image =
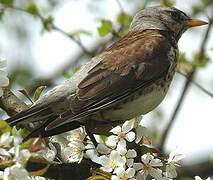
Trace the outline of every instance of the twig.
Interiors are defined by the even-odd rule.
[[[177,116],[184,101],[185,96],[189,89],[190,85],[190,83],[193,79],[195,75],[197,69],[195,68],[197,67],[193,67],[193,68],[186,81],[180,97],[169,121],[165,127],[162,133],[161,138],[159,142],[159,148],[163,153],[164,149],[165,143],[167,139],[168,135],[175,120]],[[213,20],[211,18],[209,21],[209,25],[207,29],[202,42],[201,45],[198,59],[202,59],[205,53],[205,48],[209,34],[209,33],[211,29]]]
[[[27,109],[29,107],[26,104],[19,99],[7,88],[5,88],[4,91],[4,93],[2,97],[0,97],[0,108],[1,108],[10,116],[15,115],[15,114]]]
[[[195,81],[192,79],[191,78],[191,83],[192,83],[201,90],[205,93],[209,95],[209,96],[213,98],[213,93],[211,93],[211,92],[207,90]],[[188,79],[188,75],[185,74],[179,71],[175,71],[178,73]]]
[[[79,46],[83,52],[92,57],[93,55],[92,51],[91,53],[88,49],[86,49],[82,43],[72,35],[66,32],[57,26],[53,23],[51,21],[51,29],[56,31],[64,35],[69,38]],[[23,12],[27,14],[32,16],[33,15],[24,9],[19,7],[9,6],[3,6],[2,9],[9,9],[18,11]],[[38,17],[43,24],[47,21],[47,19],[43,17],[39,12],[38,14],[37,12],[36,17]]]

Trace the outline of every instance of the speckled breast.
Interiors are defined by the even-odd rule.
[[[168,53],[168,57],[171,61],[171,65],[166,76],[159,79],[154,82],[150,85],[145,87],[143,87],[121,102],[110,109],[99,112],[99,114],[96,118],[98,117],[99,120],[108,121],[123,121],[131,119],[138,116],[143,115],[151,111],[155,108],[162,102],[166,95],[175,72],[176,64],[176,57],[177,53],[176,49],[172,48],[171,49],[171,50],[169,54]]]
[[[116,106],[106,111],[100,112],[103,120],[117,121],[121,121],[130,119],[147,113],[151,111],[161,103],[167,93],[170,82],[166,82],[162,80],[159,80],[159,81],[149,86],[144,89],[139,90]]]

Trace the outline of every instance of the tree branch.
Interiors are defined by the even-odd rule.
[[[2,97],[0,97],[0,108],[1,108],[10,116],[15,115],[15,114],[27,109],[29,107],[17,97],[14,95],[12,91],[11,92],[9,88],[4,88],[4,93]]]
[[[47,21],[51,24],[49,24],[50,27],[49,28],[58,32],[64,35],[70,39],[79,46],[84,53],[92,57],[93,56],[92,52],[91,52],[83,45],[81,41],[76,38],[72,35],[66,32],[57,26],[51,21],[48,21],[48,20],[49,19],[44,17],[38,12],[37,11],[36,17],[39,18],[43,25],[44,24],[47,22]],[[4,6],[3,3],[1,9],[9,9],[18,11],[23,12],[27,14],[32,16],[32,14],[26,10],[22,8],[13,6]]]

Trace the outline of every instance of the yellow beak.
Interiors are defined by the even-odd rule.
[[[202,20],[196,19],[189,19],[187,23],[187,24],[189,27],[193,27],[200,26],[208,24],[208,22]]]

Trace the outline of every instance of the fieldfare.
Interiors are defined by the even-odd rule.
[[[94,124],[92,131],[98,131],[99,126],[103,125],[120,123],[151,111],[162,102],[167,92],[175,71],[177,60],[178,48],[177,44],[180,37],[188,28],[207,24],[206,22],[196,19],[191,18],[183,12],[175,8],[169,8],[156,6],[147,8],[137,13],[134,17],[129,30],[127,34],[100,54],[94,57],[69,79],[64,83],[51,90],[41,97],[37,103],[27,110],[7,119],[8,122],[13,125],[26,123],[34,121],[43,122],[42,126],[35,130],[34,135],[50,136],[74,129],[82,125],[86,125],[90,123]]]

